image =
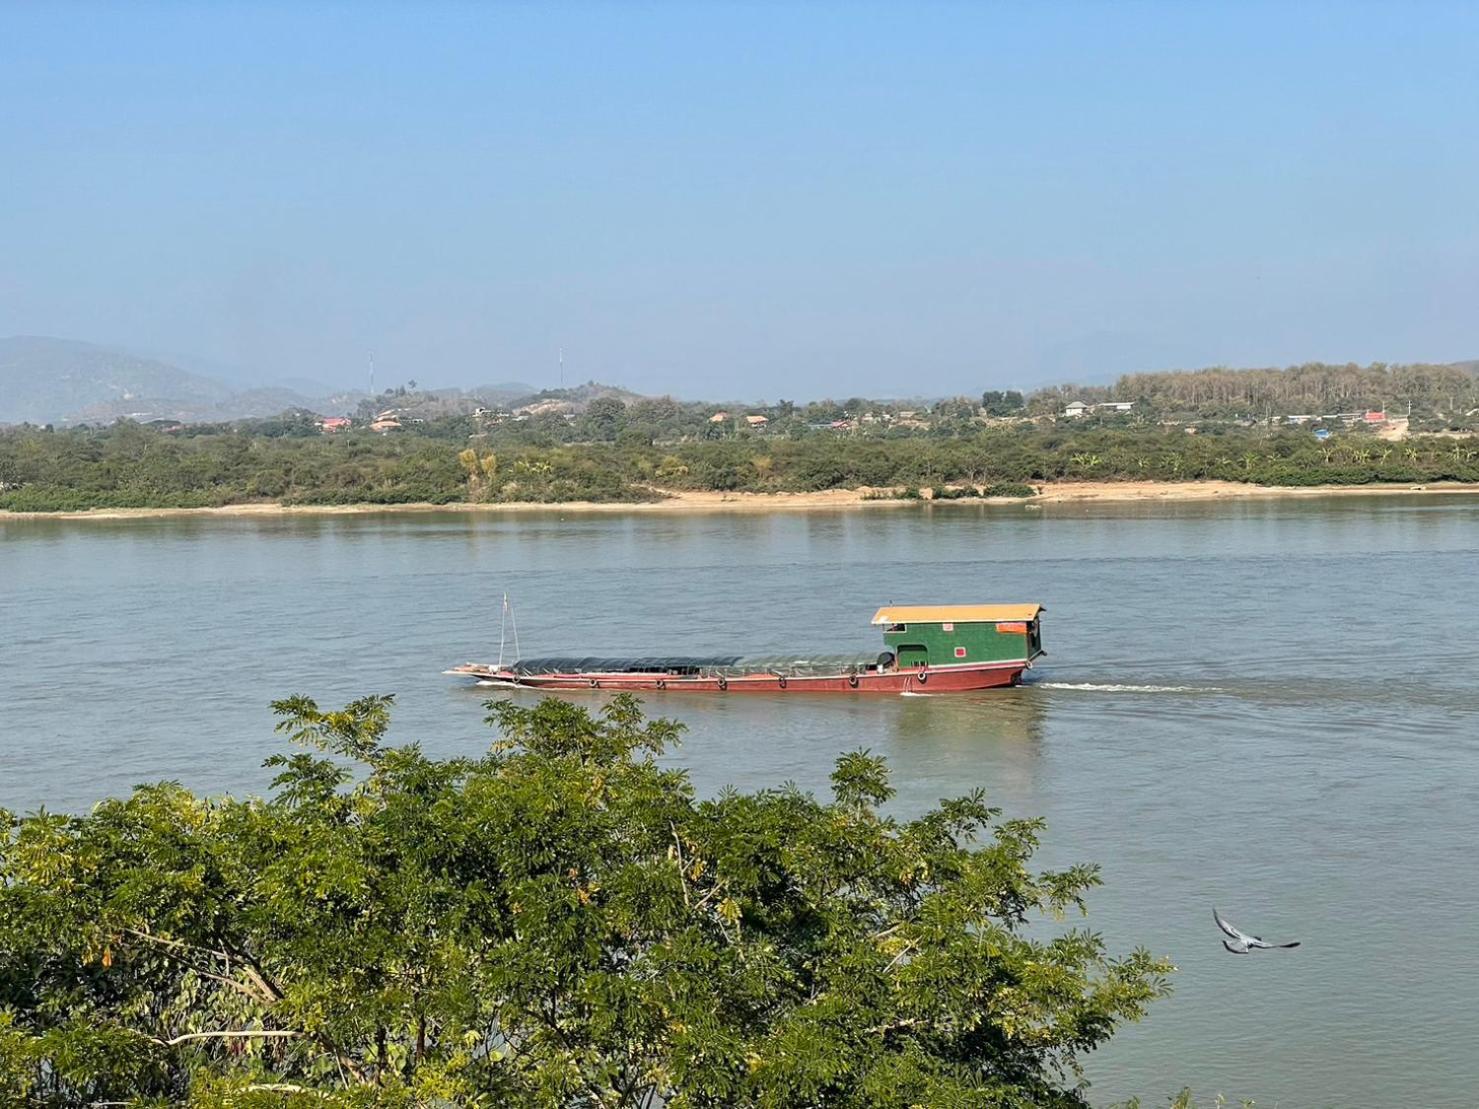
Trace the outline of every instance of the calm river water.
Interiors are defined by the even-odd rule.
[[[768,515],[385,514],[318,518],[0,522],[0,806],[78,808],[147,780],[174,778],[205,792],[262,790],[261,760],[279,748],[267,702],[298,691],[332,705],[372,691],[398,694],[396,734],[446,755],[486,744],[481,691],[440,675],[447,664],[497,655],[499,596],[513,595],[524,653],[726,650],[749,652],[873,650],[878,635],[866,622],[881,602],[1041,601],[1049,657],[1022,689],[945,698],[651,697],[649,709],[683,719],[690,731],[676,756],[704,791],[795,782],[821,789],[837,753],[865,745],[891,761],[901,814],[979,785],[1010,815],[1048,817],[1042,862],[1099,861],[1106,885],[1092,897],[1090,921],[1117,950],[1141,943],[1177,962],[1176,994],[1090,1061],[1096,1102],[1141,1094],[1154,1104],[1183,1085],[1284,1106],[1470,1106],[1479,1094],[1479,498],[1374,498],[1036,509],[953,505]],[[1210,915],[1214,904],[1247,929],[1304,946],[1242,958],[1224,953]]]

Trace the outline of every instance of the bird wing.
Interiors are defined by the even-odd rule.
[[[1248,948],[1240,942],[1236,944],[1227,940],[1222,941],[1224,948],[1232,953],[1237,954],[1244,955],[1248,954]]]
[[[1214,919],[1220,930],[1230,937],[1245,944],[1251,937],[1244,934],[1220,916],[1219,912],[1214,907],[1213,912]]]

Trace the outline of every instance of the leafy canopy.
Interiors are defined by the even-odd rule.
[[[1110,959],[1096,935],[1075,929],[1050,937],[1041,920],[1079,909],[1098,876],[1091,866],[1037,874],[1030,867],[1041,823],[1004,820],[976,792],[906,822],[880,811],[892,793],[883,761],[860,751],[838,759],[827,800],[791,787],[697,799],[686,774],[655,761],[680,736],[679,724],[645,719],[635,698],[619,695],[597,714],[553,698],[531,707],[488,702],[499,737],[482,757],[434,761],[418,747],[385,744],[392,698],[370,697],[329,713],[302,696],[279,702],[280,729],[305,749],[268,760],[277,773],[269,799],[201,799],[172,782],[142,787],[83,816],[0,814],[0,1102],[49,1106],[112,1102],[254,1105],[510,1105],[559,1107],[1082,1106],[1078,1061],[1164,991],[1169,966],[1141,951]]]

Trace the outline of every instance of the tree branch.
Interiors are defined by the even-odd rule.
[[[281,1000],[283,996],[282,990],[269,980],[255,960],[243,955],[244,971],[248,977],[267,999],[268,1004],[273,1004]]]
[[[219,1031],[188,1033],[170,1039],[150,1038],[153,1042],[166,1047],[172,1047],[190,1041],[218,1038],[226,1039],[233,1038],[293,1038],[304,1034],[295,1030],[224,1030]]]
[[[241,982],[231,977],[205,970],[179,954],[180,951],[193,951],[225,960],[230,965],[230,953],[200,947],[133,929],[123,929],[125,933],[162,946],[161,954],[200,976],[226,985],[263,1005],[270,1005],[281,998],[270,994],[265,982],[256,981],[254,985]],[[248,967],[246,972],[255,979],[251,971]]]
[[[202,947],[134,928],[123,928],[122,932],[172,949],[193,951],[230,961],[230,953],[223,950]]]
[[[675,823],[669,822],[676,849],[676,858],[682,893],[685,907],[691,907],[681,842]]]
[[[907,955],[917,948],[917,944],[913,941],[909,941],[892,959],[885,969],[884,973],[888,973]]]

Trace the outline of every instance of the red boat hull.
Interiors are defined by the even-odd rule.
[[[725,677],[709,675],[677,676],[659,673],[610,673],[528,674],[471,663],[451,669],[448,674],[466,675],[491,685],[550,690],[612,690],[729,693],[749,692],[778,693],[931,693],[968,691],[1016,685],[1029,664],[1020,661],[997,663],[810,676],[786,676],[770,673],[755,673]]]

